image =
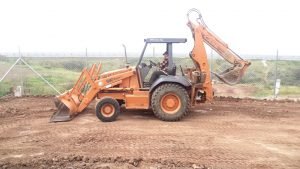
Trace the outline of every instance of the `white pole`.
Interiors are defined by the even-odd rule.
[[[23,77],[23,72],[21,67],[20,78],[21,85],[23,92],[24,90],[24,86],[22,85],[24,84],[23,80],[24,82]],[[22,58],[21,51],[20,45],[19,47],[18,45],[19,58]]]

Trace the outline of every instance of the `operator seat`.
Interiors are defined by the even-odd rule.
[[[160,77],[165,76],[176,76],[176,65],[174,64],[173,63],[172,68],[171,70],[164,71],[160,71],[165,73],[167,74],[161,75],[156,79],[155,79],[153,83],[159,79]],[[149,83],[151,82],[144,82],[144,85],[148,87],[150,87],[152,84]],[[153,78],[151,77],[155,75],[153,74],[152,74],[150,79]]]

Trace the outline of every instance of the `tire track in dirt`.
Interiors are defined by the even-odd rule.
[[[13,120],[6,123],[1,123],[0,126],[0,133],[6,132],[10,129],[17,128],[21,126],[24,126],[29,125],[32,120],[27,119],[24,119],[20,120]]]
[[[180,122],[171,123],[159,121],[150,113],[131,111],[122,113],[116,122],[108,123],[102,123],[95,117],[93,105],[73,120],[65,123],[48,123],[52,108],[48,99],[32,98],[25,98],[0,103],[1,107],[14,105],[17,110],[27,110],[27,107],[32,106],[32,112],[28,112],[23,118],[19,116],[1,116],[0,127],[0,159],[8,159],[15,161],[26,159],[32,159],[35,154],[42,154],[43,158],[48,159],[61,155],[83,155],[88,157],[115,158],[119,157],[126,158],[142,158],[146,160],[156,159],[160,161],[169,160],[209,165],[218,168],[293,168],[300,165],[299,159],[300,149],[299,126],[300,104],[280,102],[273,104],[269,102],[239,101],[217,101],[212,104],[204,104],[196,109]],[[38,100],[38,105],[31,103]]]

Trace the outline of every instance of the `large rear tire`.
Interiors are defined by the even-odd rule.
[[[155,116],[164,121],[178,121],[188,114],[190,106],[190,99],[187,90],[181,86],[177,84],[169,83],[165,84],[163,84],[155,89],[152,95],[151,106],[155,115]]]
[[[116,100],[112,98],[107,97],[103,98],[97,103],[96,108],[96,115],[100,121],[101,120],[103,122],[110,122],[115,121],[118,116],[120,113],[120,106],[117,100]]]

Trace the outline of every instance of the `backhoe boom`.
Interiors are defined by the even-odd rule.
[[[227,69],[221,73],[219,74],[212,72],[214,74],[221,80],[226,83],[232,85],[238,83],[246,70],[250,65],[251,63],[242,59],[242,58],[230,49],[227,44],[220,39],[220,38],[210,31],[204,22],[200,13],[197,9],[191,9],[188,13],[188,25],[192,31],[195,42],[195,37],[200,36],[202,37],[202,40],[214,50],[222,57],[227,61],[233,65],[233,67]],[[199,14],[199,16],[196,21],[196,23],[194,23],[190,20],[189,16],[191,12],[195,12]],[[194,47],[204,48],[204,45],[201,44],[200,46],[196,46]],[[196,60],[195,60],[195,62],[200,62]],[[207,57],[206,55],[205,53],[205,57]],[[200,66],[200,70],[201,72],[201,68]]]

